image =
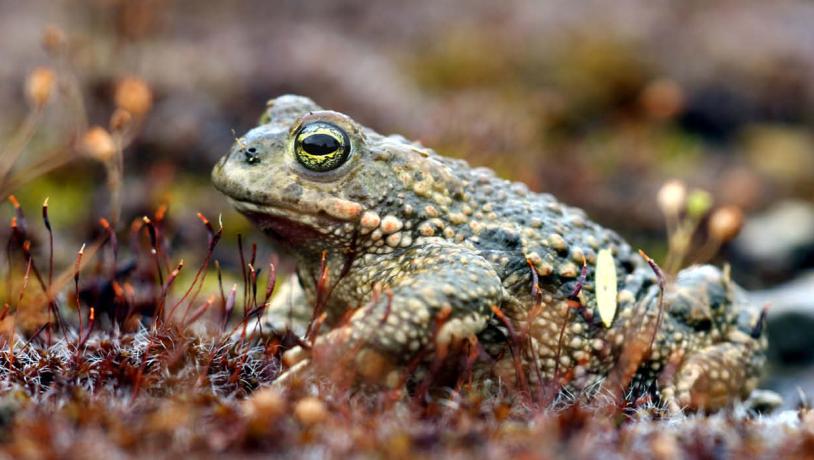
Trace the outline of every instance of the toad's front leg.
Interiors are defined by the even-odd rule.
[[[405,364],[421,350],[437,350],[445,347],[452,341],[472,337],[485,327],[493,305],[501,305],[505,295],[501,280],[490,264],[478,254],[470,250],[440,242],[392,254],[363,269],[370,275],[361,277],[377,279],[375,274],[384,274],[378,280],[385,288],[381,295],[376,296],[353,314],[347,324],[336,329],[317,340],[317,350],[322,346],[331,351],[344,350],[339,354],[350,359],[361,374],[368,374],[371,367],[379,369],[379,365],[371,366],[371,361]],[[286,356],[306,356],[300,351],[294,351]],[[304,369],[301,361],[297,365],[297,369]]]

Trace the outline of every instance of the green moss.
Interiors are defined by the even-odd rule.
[[[86,221],[92,214],[101,214],[93,205],[92,193],[100,185],[87,175],[67,176],[63,174],[48,174],[40,177],[27,184],[15,194],[24,210],[30,219],[39,219],[39,212],[45,199],[49,198],[49,218],[54,228],[71,228],[82,222]]]

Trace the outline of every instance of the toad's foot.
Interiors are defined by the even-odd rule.
[[[757,377],[743,364],[751,361],[756,353],[754,340],[748,337],[738,337],[744,333],[735,330],[729,337],[730,341],[712,345],[692,354],[682,363],[672,384],[662,390],[662,395],[672,413],[684,408],[703,411],[714,411],[733,403],[736,399],[748,396],[758,383]]]

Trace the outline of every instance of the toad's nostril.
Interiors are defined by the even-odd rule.
[[[257,149],[253,147],[243,151],[245,161],[251,165],[257,164],[259,162],[259,158],[257,154]]]

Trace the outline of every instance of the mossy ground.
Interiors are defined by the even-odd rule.
[[[281,357],[286,350],[304,343],[286,332],[260,336],[242,334],[244,323],[260,310],[277,274],[253,273],[256,255],[242,254],[247,267],[243,285],[223,290],[217,270],[208,271],[208,257],[222,233],[203,220],[210,236],[201,244],[200,264],[187,284],[180,284],[171,254],[153,251],[172,239],[159,219],[134,227],[137,253],[117,252],[117,261],[128,270],[114,270],[110,234],[82,255],[86,262],[69,269],[69,285],[51,299],[56,308],[49,311],[47,280],[65,278],[38,271],[44,286],[29,288],[43,260],[11,242],[12,266],[24,272],[12,274],[10,284],[26,294],[2,315],[4,349],[0,353],[0,454],[13,458],[175,457],[179,455],[249,457],[272,454],[293,457],[452,457],[605,458],[609,455],[646,458],[707,457],[797,457],[814,448],[814,415],[805,407],[765,418],[738,406],[711,416],[699,414],[671,415],[649,399],[601,392],[584,397],[552,393],[550,387],[474,386],[464,371],[450,386],[431,385],[434,375],[416,384],[391,389],[361,385],[351,369],[352,357],[330,355],[330,351],[313,349],[316,373],[274,385],[284,368]],[[47,321],[20,334],[13,327],[27,301]],[[196,293],[210,275],[218,286],[205,301]],[[445,360],[444,369],[460,365],[467,356]]]

